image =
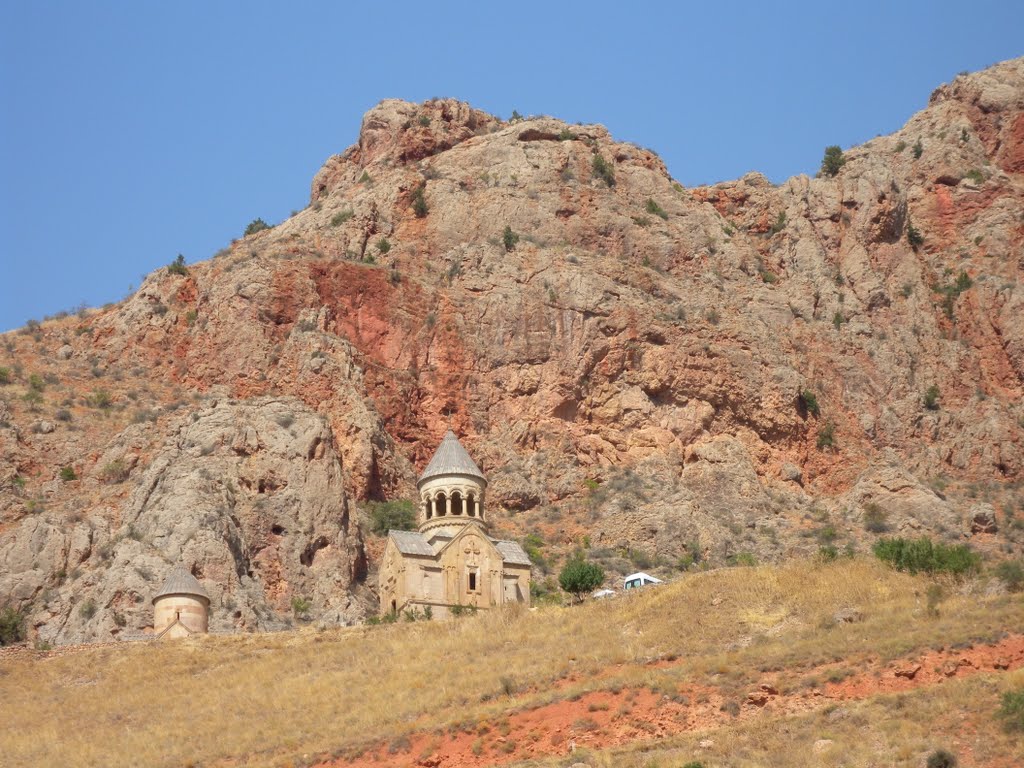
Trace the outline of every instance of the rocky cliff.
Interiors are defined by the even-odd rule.
[[[207,261],[154,273],[123,303],[6,333],[0,364],[11,372],[0,401],[0,593],[28,610],[35,632],[57,641],[102,637],[146,626],[149,595],[170,565],[182,560],[212,588],[216,628],[271,627],[283,622],[295,596],[312,601],[311,614],[332,621],[359,619],[364,546],[349,501],[406,497],[449,420],[491,480],[488,504],[504,535],[539,534],[553,554],[583,543],[609,566],[782,558],[828,546],[862,548],[880,533],[927,531],[992,551],[1021,552],[1024,454],[1024,60],[1014,60],[942,86],[900,132],[848,149],[828,173],[772,184],[756,173],[734,182],[689,189],[675,183],[654,151],[616,141],[600,125],[569,125],[547,116],[505,122],[456,101],[382,102],[364,117],[358,144],[329,159],[313,181],[309,206],[281,224],[243,237]]]

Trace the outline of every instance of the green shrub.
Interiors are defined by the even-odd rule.
[[[842,311],[837,310],[833,316],[832,322],[836,330],[840,330],[843,323],[847,321],[841,312]]]
[[[335,214],[330,220],[330,226],[335,227],[339,226],[347,222],[353,217],[354,213],[351,209],[345,209]]]
[[[924,243],[924,238],[920,231],[914,226],[912,222],[908,220],[907,227],[907,239],[912,248],[916,249]]]
[[[12,381],[12,375],[10,369],[6,367],[0,367],[0,385],[9,385]]]
[[[818,552],[818,559],[823,562],[833,562],[838,558],[839,552],[837,548],[831,544],[820,546]]]
[[[800,393],[800,399],[804,408],[810,413],[816,417],[820,417],[820,407],[815,394],[807,388]]]
[[[830,523],[828,523],[821,528],[815,533],[820,542],[827,544],[834,542],[838,537],[838,532],[834,525]]]
[[[870,502],[865,507],[864,518],[863,516],[865,530],[874,533],[881,533],[887,531],[887,514],[876,502]]]
[[[573,595],[577,601],[581,600],[583,595],[595,589],[602,584],[605,578],[605,574],[602,568],[596,564],[588,562],[579,557],[574,557],[563,568],[559,574],[559,584],[563,590]]]
[[[365,169],[358,181],[359,183],[364,184],[373,184],[373,179]]]
[[[87,399],[89,405],[95,408],[106,409],[112,406],[112,396],[107,390],[94,390],[92,394]]]
[[[533,564],[546,571],[548,564],[547,560],[541,551],[544,544],[542,537],[536,533],[530,533],[521,542],[524,550]]]
[[[394,500],[383,502],[373,502],[368,505],[369,509],[371,531],[377,535],[386,535],[389,530],[414,530],[416,526],[416,518],[414,506],[410,500]]]
[[[652,199],[648,199],[645,206],[646,211],[663,219],[664,220],[668,220],[668,214],[657,202]]]
[[[577,139],[577,135],[573,132],[567,128],[563,128],[560,132],[557,137],[559,141],[568,141]]]
[[[185,263],[185,259],[183,255],[179,253],[172,263],[166,267],[168,272],[173,275],[186,276],[188,273]]]
[[[387,254],[391,249],[391,244],[387,238],[382,237],[377,242],[376,246],[380,254]]]
[[[128,478],[130,470],[122,459],[117,459],[107,463],[101,470],[100,475],[101,479],[107,483],[114,484],[122,482]]]
[[[967,172],[966,177],[977,184],[982,184],[985,180],[985,176],[979,169],[973,169]]]
[[[421,127],[426,127],[430,125],[430,118],[426,115],[419,115],[418,122]]]
[[[1003,694],[1000,707],[997,714],[1003,721],[1004,728],[1008,731],[1024,732],[1024,689],[1017,691],[1011,691]]]
[[[835,425],[831,422],[827,422],[818,432],[816,444],[819,450],[832,449],[836,448],[835,433]]]
[[[938,400],[939,396],[939,387],[933,383],[925,392],[923,396],[923,403],[924,407],[930,410],[938,410],[939,406]]]
[[[60,470],[60,479],[66,482],[77,480],[77,475],[73,467],[69,465],[64,467]]]
[[[957,764],[957,759],[953,754],[943,749],[939,749],[929,754],[926,763],[927,768],[956,768]]]
[[[962,269],[953,283],[948,285],[936,284],[932,286],[933,291],[943,296],[941,303],[945,314],[948,318],[952,319],[956,301],[960,294],[973,286],[973,279]]]
[[[270,229],[270,225],[265,222],[262,218],[256,218],[248,224],[244,232],[244,236],[248,236],[264,230]]]
[[[594,176],[605,182],[608,187],[612,187],[616,184],[613,166],[600,154],[598,153],[593,156],[592,165],[592,172]]]
[[[19,609],[9,606],[0,609],[0,646],[9,645],[21,642],[26,639],[25,628],[25,616]]]
[[[303,597],[297,596],[293,598],[291,603],[293,614],[296,618],[301,618],[307,616],[311,607],[311,602]]]
[[[429,208],[425,198],[425,183],[417,187],[412,196],[412,205],[414,213],[417,218],[423,218],[429,213]]]
[[[513,231],[509,225],[506,225],[503,231],[502,238],[503,245],[506,252],[510,252],[514,250],[521,237]]]
[[[79,607],[79,615],[86,620],[90,619],[96,614],[98,609],[94,600],[90,598]]]
[[[940,542],[935,544],[927,537],[911,540],[897,537],[880,539],[873,547],[874,554],[880,559],[898,570],[915,574],[919,572],[932,574],[945,572],[959,575],[979,571],[982,558],[964,545],[947,545]]]
[[[995,569],[995,575],[1006,584],[1008,590],[1013,593],[1024,591],[1024,560],[1016,561],[1005,561],[998,564]]]
[[[840,147],[836,145],[826,147],[821,165],[821,173],[826,176],[831,177],[835,176],[846,162],[846,160]]]
[[[914,144],[912,150],[913,155],[914,159],[920,159],[923,153],[923,146],[921,140],[917,139]]]

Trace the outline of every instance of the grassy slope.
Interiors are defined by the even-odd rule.
[[[713,682],[740,697],[767,670],[785,670],[797,686],[803,670],[825,662],[854,669],[869,660],[888,660],[926,647],[992,640],[1024,626],[1024,600],[1019,596],[985,596],[951,588],[936,617],[925,610],[927,580],[898,574],[866,559],[825,565],[794,563],[781,567],[727,569],[688,577],[671,585],[571,609],[495,612],[445,623],[403,624],[371,628],[203,638],[183,642],[98,648],[53,658],[20,657],[0,665],[0,697],[7,726],[0,732],[0,752],[11,765],[179,765],[240,758],[246,763],[271,764],[349,753],[417,731],[472,727],[482,720],[588,690],[640,685],[671,695],[684,683]],[[855,606],[866,613],[863,622],[836,626],[831,619],[835,610]],[[676,657],[672,665],[652,666],[649,661]],[[990,704],[978,698],[970,705],[982,711]],[[755,738],[737,730],[736,739]]]

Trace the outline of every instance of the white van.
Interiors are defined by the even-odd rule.
[[[643,572],[638,572],[625,577],[623,587],[626,590],[634,589],[649,585],[662,584],[662,580],[658,579]]]

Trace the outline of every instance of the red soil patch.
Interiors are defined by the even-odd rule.
[[[600,749],[637,742],[651,741],[686,732],[711,729],[729,722],[758,717],[764,711],[785,715],[817,709],[834,702],[864,699],[875,695],[937,685],[951,678],[1024,667],[1024,635],[1012,635],[995,644],[931,651],[893,663],[869,663],[862,673],[816,688],[786,691],[780,680],[787,673],[776,673],[738,702],[735,693],[716,686],[685,685],[672,697],[645,688],[595,692],[479,723],[474,731],[441,734],[415,733],[393,753],[385,744],[355,759],[320,762],[320,768],[332,766],[424,766],[428,768],[494,765],[534,758],[566,755],[580,747]],[[827,665],[803,674],[826,674],[839,665]]]

